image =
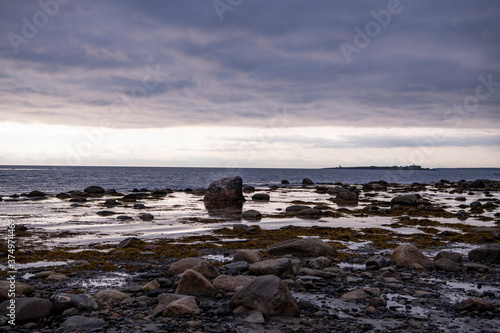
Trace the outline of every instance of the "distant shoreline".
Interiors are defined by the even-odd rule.
[[[343,167],[341,166],[337,167],[333,167],[323,168],[326,169],[340,169],[361,170],[433,170],[435,169],[427,168],[422,168],[421,166],[417,165],[412,165],[410,166],[365,166],[347,167]]]

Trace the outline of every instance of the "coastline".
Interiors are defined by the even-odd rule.
[[[499,244],[498,182],[479,180],[475,182],[401,185],[383,182],[355,185],[340,184],[284,185],[244,192],[246,199],[243,211],[262,210],[262,219],[248,220],[240,217],[208,214],[202,200],[203,192],[142,192],[99,194],[82,192],[78,195],[11,198],[1,205],[17,204],[34,205],[54,204],[52,210],[64,214],[59,205],[65,205],[72,215],[81,210],[83,217],[92,216],[93,233],[88,229],[80,236],[76,231],[84,221],[76,219],[72,231],[54,224],[51,231],[26,223],[26,230],[17,229],[18,251],[16,255],[20,267],[18,271],[19,280],[37,286],[36,291],[28,296],[47,299],[59,293],[96,296],[96,291],[118,289],[129,297],[116,303],[100,301],[99,308],[91,311],[77,311],[79,315],[104,320],[103,332],[134,332],[135,327],[147,325],[160,331],[180,331],[193,330],[234,332],[266,329],[305,332],[332,329],[343,331],[398,331],[403,327],[415,332],[449,327],[478,329],[499,326],[499,312],[495,295],[500,291],[499,266],[495,263],[481,263],[483,271],[477,271],[479,263],[470,260],[468,253],[476,247]],[[150,312],[156,307],[159,295],[175,292],[180,278],[166,274],[172,265],[181,258],[198,257],[215,267],[218,276],[256,276],[248,272],[249,266],[237,270],[229,264],[238,250],[257,250],[264,260],[284,258],[266,251],[270,246],[288,240],[302,238],[319,238],[335,252],[326,256],[331,263],[319,269],[310,263],[321,256],[286,256],[294,270],[281,277],[298,302],[301,312],[299,317],[264,316],[264,323],[248,323],[247,317],[235,314],[226,307],[236,290],[219,289],[214,296],[198,296],[200,314],[176,317],[174,324],[168,316],[153,317]],[[390,262],[394,249],[404,243],[412,243],[431,259],[443,250],[459,253],[463,261],[458,271],[400,267]],[[127,227],[141,220],[143,230],[147,224],[154,230],[161,227],[161,215],[166,210],[172,217],[165,225],[181,217],[183,225],[196,225],[197,232],[178,236],[143,237],[144,230],[127,231]],[[472,312],[461,308],[462,302],[472,296],[494,304],[494,310]],[[34,325],[42,331],[51,332],[72,316],[61,313]],[[389,261],[389,266],[368,270],[367,262],[377,254]],[[100,228],[106,226],[122,230],[117,237],[107,241]],[[370,306],[370,299],[383,297],[388,305],[381,307]],[[135,236],[140,240],[118,248],[120,240]],[[393,199],[419,193],[408,203],[398,203]],[[346,300],[342,295],[359,290],[360,298]],[[269,195],[270,201],[252,199],[256,193]],[[138,216],[149,213],[155,217],[149,221],[142,221]],[[158,287],[148,291],[142,289],[155,280]],[[356,201],[351,199],[340,193],[357,193]],[[106,200],[116,200],[114,207],[105,207]],[[295,211],[287,208],[301,205],[309,208]],[[104,210],[117,213],[106,216],[96,215]],[[17,226],[30,218],[15,218]],[[70,241],[81,236],[90,242]],[[48,261],[47,266],[35,267],[42,261]],[[132,221],[116,217],[131,215]],[[49,278],[52,271],[63,276]],[[132,208],[137,204],[143,204],[145,209]],[[168,209],[163,205],[169,201],[173,203]],[[477,323],[468,322],[472,315]],[[452,286],[463,286],[462,292]],[[62,265],[50,266],[51,261]],[[80,202],[71,199],[86,198]],[[140,301],[140,307],[131,306]]]

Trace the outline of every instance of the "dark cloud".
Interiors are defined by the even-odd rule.
[[[355,44],[355,27],[365,30],[366,24],[375,20],[370,11],[380,12],[387,8],[388,1],[375,2],[358,0],[340,3],[326,0],[300,1],[296,0],[246,1],[225,13],[222,23],[211,1],[75,1],[61,6],[33,36],[23,38],[23,26],[43,10],[38,2],[4,1],[0,3],[0,92],[2,96],[3,120],[25,121],[35,113],[38,122],[97,126],[111,107],[119,107],[126,116],[115,118],[115,127],[154,127],[196,124],[217,125],[265,126],[275,109],[286,106],[288,126],[405,126],[489,128],[498,120],[500,86],[472,112],[452,113],[446,111],[474,95],[480,76],[499,82],[500,34],[500,8],[497,1],[400,1],[401,13],[392,15],[390,23],[346,62],[339,43]],[[14,48],[10,40],[13,33],[25,40]],[[160,68],[157,77],[152,77],[147,68]],[[64,109],[68,114],[51,113],[54,106]],[[27,94],[31,97],[27,105],[23,99]]]

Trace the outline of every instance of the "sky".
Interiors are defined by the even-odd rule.
[[[315,168],[336,166],[385,165],[421,165],[425,167],[500,167],[500,2],[496,0],[427,0],[343,1],[321,0],[184,0],[180,1],[124,0],[29,0],[23,1],[0,1],[0,165],[91,165]]]

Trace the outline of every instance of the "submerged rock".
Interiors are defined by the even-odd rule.
[[[264,275],[256,278],[239,290],[230,300],[229,307],[236,313],[243,313],[251,311],[258,311],[264,315],[287,316],[299,316],[300,311],[295,300],[282,280],[274,275]]]

